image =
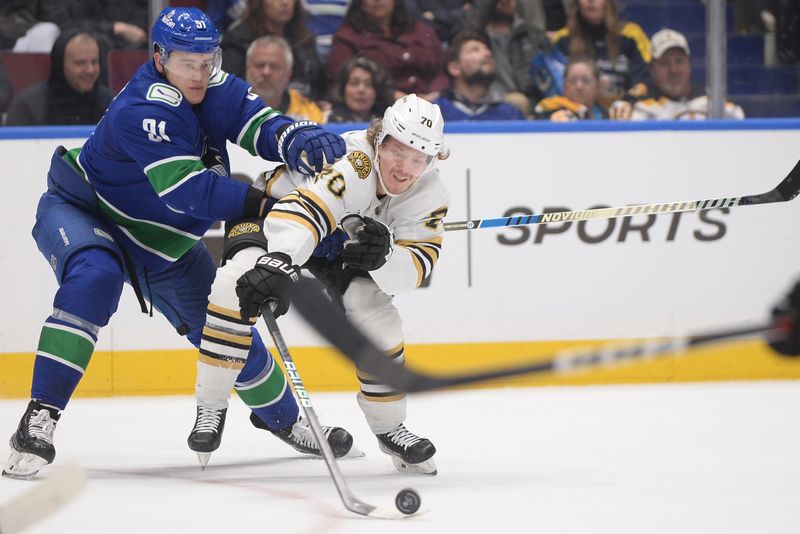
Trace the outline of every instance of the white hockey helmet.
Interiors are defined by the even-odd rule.
[[[384,140],[386,135],[390,135],[396,140],[429,156],[437,156],[443,147],[443,138],[444,120],[439,106],[421,98],[414,94],[409,94],[400,98],[390,107],[386,109],[383,119],[381,129],[376,138],[376,143],[378,147]]]

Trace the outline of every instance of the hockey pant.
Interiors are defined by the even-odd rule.
[[[343,304],[348,318],[358,327],[390,358],[399,363],[404,363],[404,340],[402,330],[402,321],[398,311],[393,304],[391,296],[383,292],[371,278],[355,277],[343,295]],[[356,369],[361,391],[357,395],[357,401],[373,433],[378,434],[387,433],[406,420],[406,396],[377,380],[360,369]]]
[[[219,268],[209,296],[197,365],[196,397],[198,405],[216,409],[227,408],[230,389],[235,389],[239,397],[272,429],[279,430],[289,427],[298,419],[299,409],[283,372],[266,348],[257,330],[253,327],[255,319],[242,319],[238,299],[235,291],[237,279],[255,265],[257,258],[265,253],[261,247],[249,247],[241,250]]]

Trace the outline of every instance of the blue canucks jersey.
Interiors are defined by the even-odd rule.
[[[95,189],[102,214],[111,222],[121,243],[133,258],[155,272],[163,269],[191,249],[215,221],[242,218],[249,187],[230,178],[230,163],[225,141],[234,142],[255,156],[280,162],[276,144],[276,134],[279,128],[293,122],[278,111],[265,106],[259,97],[249,92],[249,84],[222,71],[213,76],[203,102],[197,105],[190,105],[178,90],[159,74],[152,61],[147,61],[115,98],[77,158],[77,164]]]

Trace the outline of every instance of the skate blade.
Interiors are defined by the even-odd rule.
[[[210,459],[211,453],[207,452],[197,452],[198,461],[199,461],[202,471],[206,468],[208,463]]]
[[[350,450],[342,457],[347,458],[358,458],[366,456],[364,452],[359,449],[355,444],[353,444]]]
[[[2,471],[2,475],[9,478],[23,480],[29,480],[34,478],[42,467],[48,464],[47,460],[41,457],[31,453],[25,453],[12,450],[11,454]]]
[[[401,459],[391,454],[391,457],[394,467],[399,471],[403,473],[420,474],[431,476],[436,476],[438,472],[433,460],[429,460],[416,464],[412,464],[404,461]]]

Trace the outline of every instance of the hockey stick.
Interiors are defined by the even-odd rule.
[[[82,491],[86,484],[87,478],[84,470],[76,465],[71,464],[65,466],[49,475],[46,479],[36,483],[36,486],[0,507],[0,534],[15,534],[24,530],[40,520],[50,516]]]
[[[628,206],[565,211],[542,214],[469,220],[443,223],[444,231],[453,231],[541,224],[614,218],[641,215],[699,211],[711,209],[791,201],[800,193],[800,160],[789,174],[772,190],[762,194],[701,200],[637,205]]]
[[[366,503],[355,497],[349,488],[339,468],[334,455],[328,443],[311,402],[310,398],[291,356],[269,305],[265,303],[261,308],[262,315],[289,377],[289,381],[297,399],[310,425],[315,438],[320,446],[320,450],[344,506],[350,511],[360,515],[385,519],[400,519],[410,516],[393,509],[377,507]]]
[[[547,359],[490,370],[470,373],[449,375],[431,375],[409,369],[389,359],[354,325],[347,319],[343,312],[324,296],[322,285],[310,279],[302,278],[293,287],[292,304],[312,327],[360,369],[395,389],[406,392],[420,392],[529,374],[555,373],[566,374],[582,369],[613,366],[623,362],[659,357],[691,348],[739,338],[762,335],[770,339],[780,339],[795,327],[793,323],[762,325],[722,331],[682,338],[647,340],[623,345],[612,344],[601,347],[566,351]]]

